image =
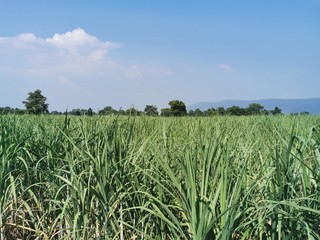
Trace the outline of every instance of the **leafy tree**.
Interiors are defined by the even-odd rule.
[[[251,103],[253,104],[249,104],[249,105],[246,109],[247,114],[250,115],[259,115],[263,113],[264,107],[261,105],[257,103]]]
[[[70,115],[81,116],[81,110],[79,109],[72,109],[69,113]]]
[[[51,111],[50,114],[53,115],[62,115],[63,113],[59,111],[53,110],[55,111]]]
[[[172,114],[172,112],[170,108],[164,108],[162,109],[161,110],[161,116],[171,116]]]
[[[14,113],[14,109],[11,108],[7,106],[8,107],[0,107],[0,115],[3,114],[7,114]]]
[[[26,110],[15,108],[14,111],[15,114],[17,114],[21,115],[26,113]]]
[[[100,115],[109,115],[117,113],[117,110],[113,109],[111,106],[107,106],[105,107],[101,110],[99,112]]]
[[[121,115],[125,115],[126,113],[126,111],[122,109],[119,109],[118,114]]]
[[[198,108],[194,110],[194,116],[202,116],[203,114],[203,112]]]
[[[203,112],[198,108],[194,110],[189,110],[188,115],[189,116],[203,116]]]
[[[152,105],[146,105],[145,110],[144,108],[144,113],[145,111],[146,115],[151,116],[158,116],[158,114],[159,114],[156,106]]]
[[[226,109],[225,111],[224,107],[218,107],[217,110],[218,115],[222,116],[226,114]]]
[[[301,115],[311,115],[310,112],[306,111],[304,111],[299,114]]]
[[[125,111],[125,115],[131,115],[140,116],[141,112],[136,109],[132,107],[133,108],[130,108]]]
[[[282,114],[282,110],[276,106],[273,111],[272,109],[270,112],[273,116],[274,115]]]
[[[42,95],[40,90],[39,89],[33,92],[29,92],[28,95],[29,95],[26,101],[23,101],[23,105],[24,103],[26,108],[27,113],[34,114],[38,114],[49,113],[48,109],[48,105],[50,105],[46,103],[46,99],[48,99]]]
[[[89,116],[93,116],[94,113],[93,112],[92,108],[89,108],[87,111],[87,115]]]
[[[78,109],[72,109],[69,113],[70,115],[81,116],[86,115],[88,114],[88,110],[90,109],[80,109],[76,108]]]
[[[177,100],[173,100],[169,102],[169,104],[171,108],[171,112],[173,116],[183,116],[187,114],[186,107],[186,106],[183,101]]]
[[[193,110],[189,110],[188,115],[189,116],[194,116],[195,115]]]
[[[213,116],[218,115],[218,111],[214,108],[210,108],[208,109],[205,111],[204,111],[202,115],[205,116]]]
[[[246,113],[245,109],[238,106],[234,106],[227,108],[227,112],[231,115],[239,116],[243,115],[247,114]]]

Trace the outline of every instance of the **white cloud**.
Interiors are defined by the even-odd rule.
[[[46,42],[53,45],[58,48],[68,50],[71,54],[79,56],[88,57],[94,60],[98,60],[103,58],[107,54],[110,49],[115,49],[120,47],[120,44],[107,41],[108,42],[101,42],[95,37],[87,34],[83,29],[79,28],[64,34],[56,34],[51,38],[46,38]]]
[[[10,59],[12,61],[4,61],[0,69],[0,73],[10,69],[20,75],[26,77],[48,78],[55,79],[69,79],[86,78],[91,81],[98,78],[107,78],[111,75],[119,79],[124,77],[137,78],[149,75],[166,76],[172,74],[169,70],[163,67],[147,65],[129,65],[119,62],[114,61],[108,53],[112,50],[120,48],[121,44],[108,41],[101,41],[98,38],[87,33],[83,29],[79,28],[62,34],[55,34],[51,37],[46,39],[38,37],[32,33],[24,33],[14,37],[0,37],[0,52],[3,58]]]
[[[0,49],[1,57],[8,60],[3,63],[2,69],[14,69],[19,74],[25,74],[52,77],[56,75],[73,74],[77,75],[82,74],[94,74],[96,72],[102,72],[106,73],[118,66],[111,59],[110,61],[108,54],[110,50],[119,48],[120,44],[107,41],[101,41],[95,37],[90,35],[80,28],[63,34],[56,34],[51,38],[44,39],[39,37],[32,33],[24,33],[14,37],[0,37]]]
[[[38,38],[32,33],[23,33],[25,34],[21,34],[17,36],[17,40],[21,41],[22,42],[34,42],[38,40]]]
[[[16,50],[26,49],[33,50],[43,45],[44,40],[38,37],[32,33],[24,33],[14,37],[0,37],[0,49],[4,47],[8,50],[11,49],[18,49]]]
[[[66,34],[54,34],[53,38],[47,38],[46,41],[55,45],[59,47],[64,47],[68,48],[72,47],[76,47],[87,44],[95,44],[100,43],[98,39],[95,37],[87,34],[83,29],[79,28],[69,32],[71,31],[64,33]]]
[[[227,64],[219,64],[218,67],[224,71],[227,72],[234,72],[233,68],[231,66]]]

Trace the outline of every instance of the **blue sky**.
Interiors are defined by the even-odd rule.
[[[153,0],[119,1],[39,0],[0,0],[0,106],[24,108],[22,101],[26,99],[28,92],[40,89],[47,98],[50,111],[90,107],[97,110],[107,106],[127,108],[134,106],[143,111],[145,105],[155,105],[159,108],[166,107],[169,100],[178,99],[184,101],[187,105],[204,101],[216,101],[232,99],[245,100],[272,98],[303,98],[320,97],[320,0],[273,0],[185,1]]]

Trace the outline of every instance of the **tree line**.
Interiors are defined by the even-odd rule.
[[[130,108],[125,110],[121,109],[117,110],[110,106],[107,106],[95,113],[92,108],[86,109],[73,109],[65,112],[53,111],[49,112],[48,108],[49,104],[46,102],[47,98],[41,94],[41,90],[38,89],[33,92],[28,93],[28,97],[23,103],[27,109],[22,109],[6,107],[0,107],[0,114],[44,114],[61,115],[66,113],[70,115],[80,116],[85,115],[89,116],[98,115],[109,115],[113,114],[122,115],[136,115],[159,116],[226,116],[224,115],[239,116],[264,115],[277,115],[282,114],[282,110],[276,106],[273,110],[266,110],[261,104],[255,103],[250,104],[245,109],[238,106],[232,106],[228,108],[221,107],[215,108],[210,108],[204,111],[197,109],[187,111],[185,103],[179,100],[173,100],[168,103],[170,107],[161,109],[160,113],[155,105],[146,105],[143,112],[134,108]],[[301,114],[308,114],[307,111]]]

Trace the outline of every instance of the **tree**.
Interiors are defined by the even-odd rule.
[[[72,109],[69,113],[70,115],[81,116],[81,113],[82,115],[81,109]]]
[[[188,115],[189,116],[194,116],[194,111],[193,110],[189,110]]]
[[[226,114],[226,109],[225,111],[224,107],[218,107],[217,109],[218,115],[222,116]]]
[[[2,108],[4,107],[0,107],[0,115],[3,114],[9,114],[14,113],[14,109],[11,108],[7,106],[7,107]]]
[[[125,110],[124,110],[120,108],[118,112],[116,112],[120,115],[125,115],[126,114]]]
[[[105,107],[101,110],[99,112],[100,115],[107,115],[116,114],[117,112],[118,111],[114,109],[110,106],[107,106]]]
[[[87,115],[89,116],[93,116],[94,113],[93,112],[92,108],[89,108],[87,111]]]
[[[136,109],[133,107],[130,108],[125,111],[125,115],[136,116],[140,116],[141,112]]]
[[[161,116],[163,116],[167,117],[172,115],[172,112],[170,108],[165,108],[161,109]]]
[[[281,109],[276,106],[273,111],[272,109],[270,112],[272,115],[277,115],[282,113],[282,109]]]
[[[146,105],[145,110],[144,108],[144,113],[145,111],[146,115],[151,116],[158,116],[158,114],[159,114],[156,106],[152,105]]]
[[[187,114],[186,107],[186,106],[183,101],[177,100],[173,100],[169,102],[169,104],[171,108],[171,112],[173,116],[183,116]]]
[[[261,105],[257,103],[251,103],[246,109],[247,114],[250,115],[259,115],[263,113],[264,107]]]
[[[300,112],[300,115],[311,115],[310,112],[306,111],[302,111],[304,112]]]
[[[227,108],[227,112],[231,115],[238,116],[245,115],[246,112],[245,109],[241,108],[242,107],[236,106],[234,104],[234,106]]]
[[[59,111],[53,110],[55,111],[51,111],[50,114],[53,115],[62,115],[63,113]]]
[[[210,108],[206,110],[205,110],[202,115],[203,116],[213,116],[218,115],[218,111],[214,108]]]
[[[202,116],[203,114],[203,112],[198,108],[194,110],[194,116]]]
[[[40,90],[38,89],[33,92],[29,92],[28,95],[29,95],[26,101],[23,101],[24,106],[25,105],[27,113],[34,114],[38,114],[49,113],[48,109],[48,105],[50,104],[46,103],[46,101],[47,98],[42,95]]]

